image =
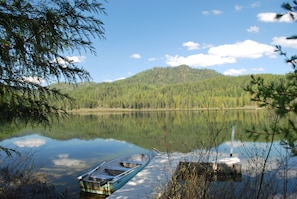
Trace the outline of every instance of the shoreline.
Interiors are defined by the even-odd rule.
[[[217,107],[211,108],[206,108],[186,109],[134,109],[114,108],[83,108],[79,109],[67,110],[68,113],[82,114],[99,113],[114,113],[133,112],[146,112],[165,111],[198,111],[217,110],[265,110],[256,106],[245,106],[247,107],[243,107],[225,108],[215,108]]]

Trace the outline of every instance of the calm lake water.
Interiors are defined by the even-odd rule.
[[[266,139],[261,137],[255,140],[245,132],[253,123],[256,127],[261,128],[267,123],[269,116],[263,111],[170,111],[164,112],[142,112],[88,115],[74,115],[69,117],[56,123],[49,129],[45,129],[41,127],[16,129],[12,132],[7,133],[7,136],[2,139],[0,146],[12,148],[33,159],[35,167],[40,171],[47,174],[49,178],[59,191],[67,189],[70,198],[81,198],[80,191],[76,177],[81,174],[97,165],[104,160],[109,160],[120,156],[147,151],[157,147],[160,151],[181,152],[188,152],[197,150],[210,148],[218,150],[219,152],[230,153],[231,143],[231,129],[232,125],[236,126],[235,142],[233,143],[234,153],[242,159],[246,159],[254,155],[255,151],[260,151],[267,148]],[[277,140],[273,149],[273,157],[286,153],[285,149],[279,145]]]

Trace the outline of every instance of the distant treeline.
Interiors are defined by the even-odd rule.
[[[250,100],[251,96],[243,89],[250,82],[250,75],[238,76],[225,76],[212,70],[202,69],[204,70],[193,69],[183,65],[178,67],[156,68],[140,73],[132,77],[122,80],[110,83],[81,83],[76,86],[60,83],[53,86],[66,92],[76,99],[76,103],[72,105],[68,104],[63,105],[68,109],[93,108],[110,108],[133,109],[189,109],[212,108],[234,108],[250,106],[255,106],[256,104]],[[284,76],[282,75],[262,74],[266,81],[276,81]]]

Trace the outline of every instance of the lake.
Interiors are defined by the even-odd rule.
[[[243,159],[250,157],[256,149],[264,151],[267,149],[267,137],[259,137],[257,140],[245,132],[254,125],[258,128],[262,128],[269,123],[269,115],[265,111],[257,110],[216,110],[214,111],[155,111],[102,114],[104,113],[89,115],[72,115],[55,123],[49,128],[38,127],[32,128],[28,127],[19,129],[15,128],[10,132],[2,134],[0,146],[12,148],[26,155],[27,159],[33,159],[34,167],[38,168],[40,172],[45,173],[58,190],[63,190],[67,189],[68,195],[72,198],[80,198],[80,193],[78,183],[76,177],[99,164],[100,162],[121,156],[140,152],[144,152],[156,148],[162,151],[187,153],[192,151],[204,149],[215,149],[220,152],[229,153],[231,145],[231,129],[232,125],[236,126],[235,142],[233,143],[234,153]],[[285,154],[286,150],[280,144],[278,139],[273,150],[273,157]]]

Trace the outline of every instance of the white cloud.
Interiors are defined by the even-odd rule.
[[[199,49],[199,44],[192,41],[188,41],[186,42],[185,42],[182,44],[185,48],[186,46],[188,50],[195,50]]]
[[[202,11],[203,16],[204,15],[208,15],[213,14],[214,15],[218,15],[222,14],[222,11],[214,9],[215,10],[208,11],[204,10],[206,11]]]
[[[176,66],[184,64],[187,65],[192,66],[196,66],[196,67],[200,66],[204,67],[216,65],[219,65],[227,63],[235,63],[236,61],[236,59],[231,57],[223,57],[215,55],[205,54],[195,54],[187,57],[179,56],[178,55],[174,56],[166,55],[166,63],[170,66]]]
[[[122,80],[126,79],[126,77],[122,77],[115,79],[115,81]]]
[[[236,5],[235,4],[235,9],[236,11],[240,11],[242,8],[242,6]]]
[[[270,45],[263,44],[250,40],[246,40],[242,42],[238,42],[234,44],[227,44],[215,47],[210,48],[208,52],[210,54],[216,55],[224,57],[245,58],[249,58],[253,59],[262,57],[263,56],[268,56],[272,57],[275,56],[275,47]]]
[[[297,49],[297,39],[287,39],[287,37],[273,37],[272,42],[273,45],[279,45],[283,47],[288,47]]]
[[[136,53],[134,54],[133,54],[129,57],[135,59],[140,59],[141,57],[141,55]]]
[[[212,12],[214,15],[218,15],[222,14],[222,11],[218,10],[212,10]]]
[[[266,12],[264,13],[260,13],[257,15],[258,19],[259,20],[265,22],[282,22],[291,23],[295,21],[296,21],[297,15],[297,14],[292,12],[284,14],[281,18],[277,19],[276,16],[278,14],[271,12]],[[291,15],[295,16],[293,20]]]
[[[259,32],[259,27],[255,26],[251,26],[246,30],[249,32]]]
[[[205,44],[205,43],[202,45],[202,49],[209,49],[210,48],[214,46],[211,44]]]
[[[36,76],[32,77],[34,76],[31,76],[27,77],[21,77],[20,76],[19,81],[29,83],[38,84],[40,85],[44,83],[45,81],[45,80],[39,77]]]
[[[109,83],[114,82],[119,80],[123,80],[127,78],[128,77],[120,77],[112,80],[110,79],[103,80],[103,82]],[[130,74],[130,73],[133,74],[131,72],[127,73]]]
[[[243,69],[230,69],[224,72],[223,74],[226,75],[240,75],[246,73],[246,69],[242,68]]]
[[[29,138],[31,139],[20,140],[12,142],[19,147],[28,147],[32,148],[34,147],[38,147],[45,144],[47,142],[43,139],[37,138]]]
[[[61,59],[63,58],[58,58],[52,62],[57,63],[58,63],[64,66],[65,68],[66,66],[66,62],[67,61],[72,63],[79,63],[85,61],[86,57],[84,56],[67,56],[65,57],[66,61],[65,60]]]
[[[85,61],[86,57],[84,56],[67,56],[66,58],[72,62],[75,63],[79,63]]]
[[[186,57],[177,55],[174,56],[168,55],[165,56],[166,63],[170,66],[177,66],[183,64],[196,67],[200,66],[203,67],[219,65],[225,64],[236,63],[236,59],[241,58],[256,59],[264,56],[275,57],[276,54],[274,46],[263,44],[253,41],[249,40],[245,40],[245,41],[232,44],[227,44],[219,46],[214,47],[210,47],[207,54],[194,54]]]

